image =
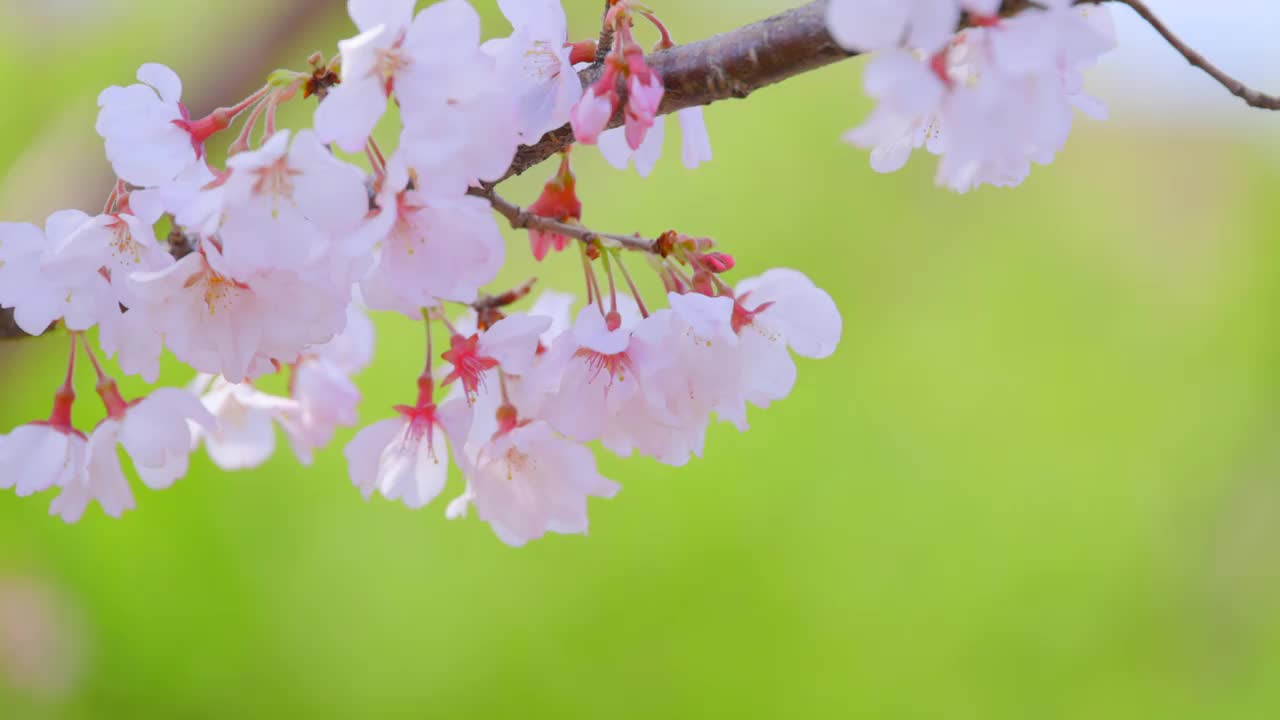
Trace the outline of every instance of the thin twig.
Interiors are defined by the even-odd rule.
[[[580,225],[567,223],[537,215],[501,197],[493,189],[472,188],[468,193],[487,200],[495,210],[507,220],[513,229],[522,230],[540,230],[576,239],[587,244],[598,242],[606,248],[616,247],[638,252],[659,254],[657,241],[644,238],[637,234],[631,236],[596,232]]]
[[[1141,0],[1107,0],[1129,6],[1193,66],[1202,70],[1233,94],[1252,107],[1268,110],[1280,110],[1280,97],[1269,95],[1248,87],[1240,81],[1224,72],[1174,34],[1166,24]]]

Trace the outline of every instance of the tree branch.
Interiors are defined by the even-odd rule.
[[[606,247],[616,247],[638,252],[659,254],[659,245],[657,241],[643,238],[638,233],[631,236],[596,232],[582,226],[558,221],[537,215],[510,202],[500,196],[491,188],[472,188],[469,194],[486,199],[497,212],[507,219],[513,229],[522,230],[539,230],[561,235],[587,243],[599,242]]]
[[[1205,72],[1234,95],[1240,98],[1249,106],[1267,110],[1280,110],[1280,97],[1269,95],[1253,89],[1221,70],[1174,34],[1166,24],[1141,0],[1105,0],[1129,6],[1193,66]],[[1090,0],[1094,4],[1104,0]]]
[[[784,12],[759,22],[707,39],[650,54],[646,59],[662,78],[667,91],[658,113],[663,115],[732,98],[744,98],[761,88],[853,56],[837,44],[827,30],[825,19],[827,0],[816,0],[801,7]],[[573,142],[573,130],[567,125],[549,133],[533,146],[522,146],[506,175],[497,182],[519,174],[553,156]],[[603,73],[602,66],[592,65],[578,74],[584,86],[592,85]],[[610,127],[623,125],[621,112],[612,119]]]

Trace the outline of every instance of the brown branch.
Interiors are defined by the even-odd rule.
[[[1249,106],[1267,110],[1280,110],[1280,97],[1266,94],[1249,87],[1240,81],[1224,72],[1174,34],[1168,26],[1141,0],[1105,0],[1129,6],[1193,66],[1205,72],[1234,95],[1240,98]],[[1089,0],[1095,4],[1102,0]]]
[[[847,58],[854,55],[839,46],[827,31],[825,19],[827,0],[816,0],[806,5],[779,14],[762,21],[707,39],[651,54],[646,60],[663,78],[667,91],[658,113],[663,115],[732,98],[744,98],[759,89]],[[535,146],[521,146],[511,167],[501,181],[519,174],[556,154],[573,142],[573,130],[567,125],[547,134]],[[579,74],[584,86],[593,84],[602,74],[602,66],[592,65]],[[610,127],[620,126],[624,120],[620,112],[611,122]]]
[[[598,242],[606,248],[615,247],[643,253],[659,254],[659,243],[655,240],[645,239],[637,233],[631,236],[596,232],[580,225],[562,222],[537,215],[501,197],[491,188],[472,188],[469,194],[486,199],[496,211],[508,221],[513,229],[522,230],[539,230],[561,235],[587,243]]]

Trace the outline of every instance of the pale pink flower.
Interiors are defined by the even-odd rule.
[[[89,440],[84,472],[76,475],[63,485],[61,494],[54,500],[50,511],[71,523],[77,522],[90,502],[97,501],[109,516],[117,517],[134,506],[132,493],[121,469],[116,449],[117,443],[124,447],[144,484],[155,490],[166,489],[187,473],[194,438],[189,423],[211,431],[217,422],[193,393],[172,388],[161,388],[134,404],[117,410],[97,427]]]
[[[505,258],[505,245],[489,204],[483,199],[465,195],[437,196],[417,189],[406,190],[409,175],[403,163],[393,157],[382,192],[377,196],[378,210],[346,244],[347,252],[355,256],[366,256],[374,250],[377,258],[374,268],[361,284],[362,293],[370,309],[399,311],[413,317],[419,316],[421,308],[434,306],[442,300],[472,302],[481,287],[493,281]]]
[[[322,261],[332,249],[335,241],[352,233],[367,214],[368,198],[361,170],[334,157],[309,130],[299,132],[290,144],[291,131],[283,130],[271,137],[260,150],[236,154],[228,160],[228,174],[215,186],[204,191],[209,199],[194,202],[178,217],[178,221],[207,235],[217,234],[226,266],[232,274],[243,278],[259,271],[302,267]]]
[[[69,329],[79,331],[88,329],[97,323],[105,311],[114,309],[111,287],[105,278],[98,274],[79,284],[64,282],[52,277],[42,269],[43,260],[51,249],[60,245],[90,218],[83,213],[69,209],[49,216],[44,230],[30,224],[0,223],[0,307],[13,308],[15,321],[28,334],[37,335],[43,332],[56,320],[63,319]]]
[[[436,405],[397,408],[402,417],[378,422],[360,431],[344,451],[352,481],[367,499],[377,492],[389,500],[402,502],[411,509],[419,509],[435,499],[443,489],[447,479],[449,461],[448,446],[443,423],[448,423],[449,411],[456,409],[459,403],[447,404],[438,415]]]
[[[0,489],[16,489],[17,497],[25,497],[69,484],[83,469],[87,443],[85,436],[71,428],[58,427],[51,423],[32,423],[18,428],[8,435],[0,435]]]
[[[317,108],[314,120],[315,129],[323,142],[332,142],[348,152],[360,152],[385,111],[388,99],[399,81],[403,82],[410,77],[415,58],[413,52],[404,46],[413,19],[415,0],[348,0],[349,13],[361,34],[338,43],[342,58],[342,83],[332,89]]]
[[[243,278],[229,274],[219,249],[206,238],[198,250],[161,273],[136,273],[130,278],[140,303],[129,312],[142,312],[153,329],[164,335],[166,345],[182,360],[200,372],[222,375],[234,383],[274,370],[270,361],[293,362],[306,348],[327,342],[344,329],[349,291],[334,286],[325,268],[300,267],[296,270],[274,270]]]
[[[474,506],[480,519],[490,524],[496,535],[506,544],[519,547],[550,532],[565,534],[586,534],[588,529],[587,500],[591,497],[612,498],[620,487],[599,474],[591,450],[558,436],[546,422],[534,421],[498,435],[476,449],[467,448],[471,456],[460,460],[468,480],[466,493],[449,505],[448,515],[454,518],[464,516],[468,505]]]
[[[117,175],[130,184],[141,187],[155,187],[169,182],[198,161],[202,151],[202,144],[207,135],[199,131],[193,133],[184,107],[181,103],[182,82],[170,68],[157,64],[145,64],[138,69],[137,78],[141,83],[126,87],[112,86],[103,91],[97,100],[100,108],[96,129],[105,141],[106,153]]]
[[[496,58],[499,71],[510,82],[517,101],[519,135],[525,144],[532,144],[544,134],[567,123],[573,107],[583,95],[583,88],[570,60],[570,49],[567,45],[567,23],[565,13],[559,0],[499,0],[499,7],[514,29],[510,37],[485,43],[484,50]]]
[[[132,491],[121,467],[116,449],[120,430],[120,422],[109,419],[99,425],[90,436],[84,454],[84,462],[79,472],[70,475],[61,487],[61,493],[51,502],[50,513],[58,516],[68,523],[78,523],[90,503],[97,501],[107,516],[117,518],[136,507]]]
[[[210,458],[219,468],[229,471],[247,470],[259,467],[274,455],[276,448],[276,437],[274,422],[283,414],[295,409],[297,404],[289,399],[276,397],[260,391],[251,385],[229,383],[224,379],[201,375],[193,384],[192,391],[200,395],[202,403],[215,419],[217,424],[207,429],[191,422],[191,429],[195,443],[203,443]]]

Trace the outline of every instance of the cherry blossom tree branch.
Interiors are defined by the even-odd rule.
[[[562,222],[537,215],[501,197],[491,188],[472,188],[470,194],[486,199],[496,211],[508,221],[513,229],[522,230],[540,230],[557,234],[576,239],[585,243],[599,242],[606,247],[617,247],[633,251],[655,254],[659,254],[659,242],[644,238],[638,234],[625,235],[596,232],[580,225]]]
[[[741,99],[762,88],[853,56],[838,45],[827,30],[825,19],[827,0],[817,0],[753,24],[706,39],[651,54],[645,60],[662,78],[667,91],[658,113],[663,115],[732,98]],[[519,174],[553,156],[573,142],[573,130],[567,125],[547,134],[533,146],[521,146],[511,167],[501,181]],[[594,83],[603,72],[602,66],[592,65],[578,74],[585,87]],[[619,112],[609,125],[616,128],[623,124],[623,115]]]
[[[764,87],[857,55],[838,46],[824,23],[828,0],[815,0],[805,5],[779,14],[759,22],[700,41],[654,53],[646,59],[665,81],[666,93],[658,114],[667,114],[728,99],[743,98]],[[1280,98],[1256,91],[1226,74],[1173,34],[1142,0],[1076,0],[1080,4],[1120,3],[1131,7],[1196,68],[1203,70],[1250,106],[1280,111]],[[506,175],[498,182],[519,174],[555,155],[573,142],[573,132],[567,125],[545,135],[536,145],[521,147]],[[596,63],[578,74],[586,87],[598,80],[603,68]],[[1035,4],[1029,0],[1010,0],[1000,11],[1010,15]],[[609,123],[612,128],[624,124],[621,112]]]
[[[1088,0],[1092,5],[1104,1],[1126,5],[1132,9],[1193,66],[1209,75],[1231,93],[1252,107],[1268,110],[1280,110],[1280,96],[1269,95],[1249,87],[1237,79],[1227,74],[1182,40],[1141,0]]]

